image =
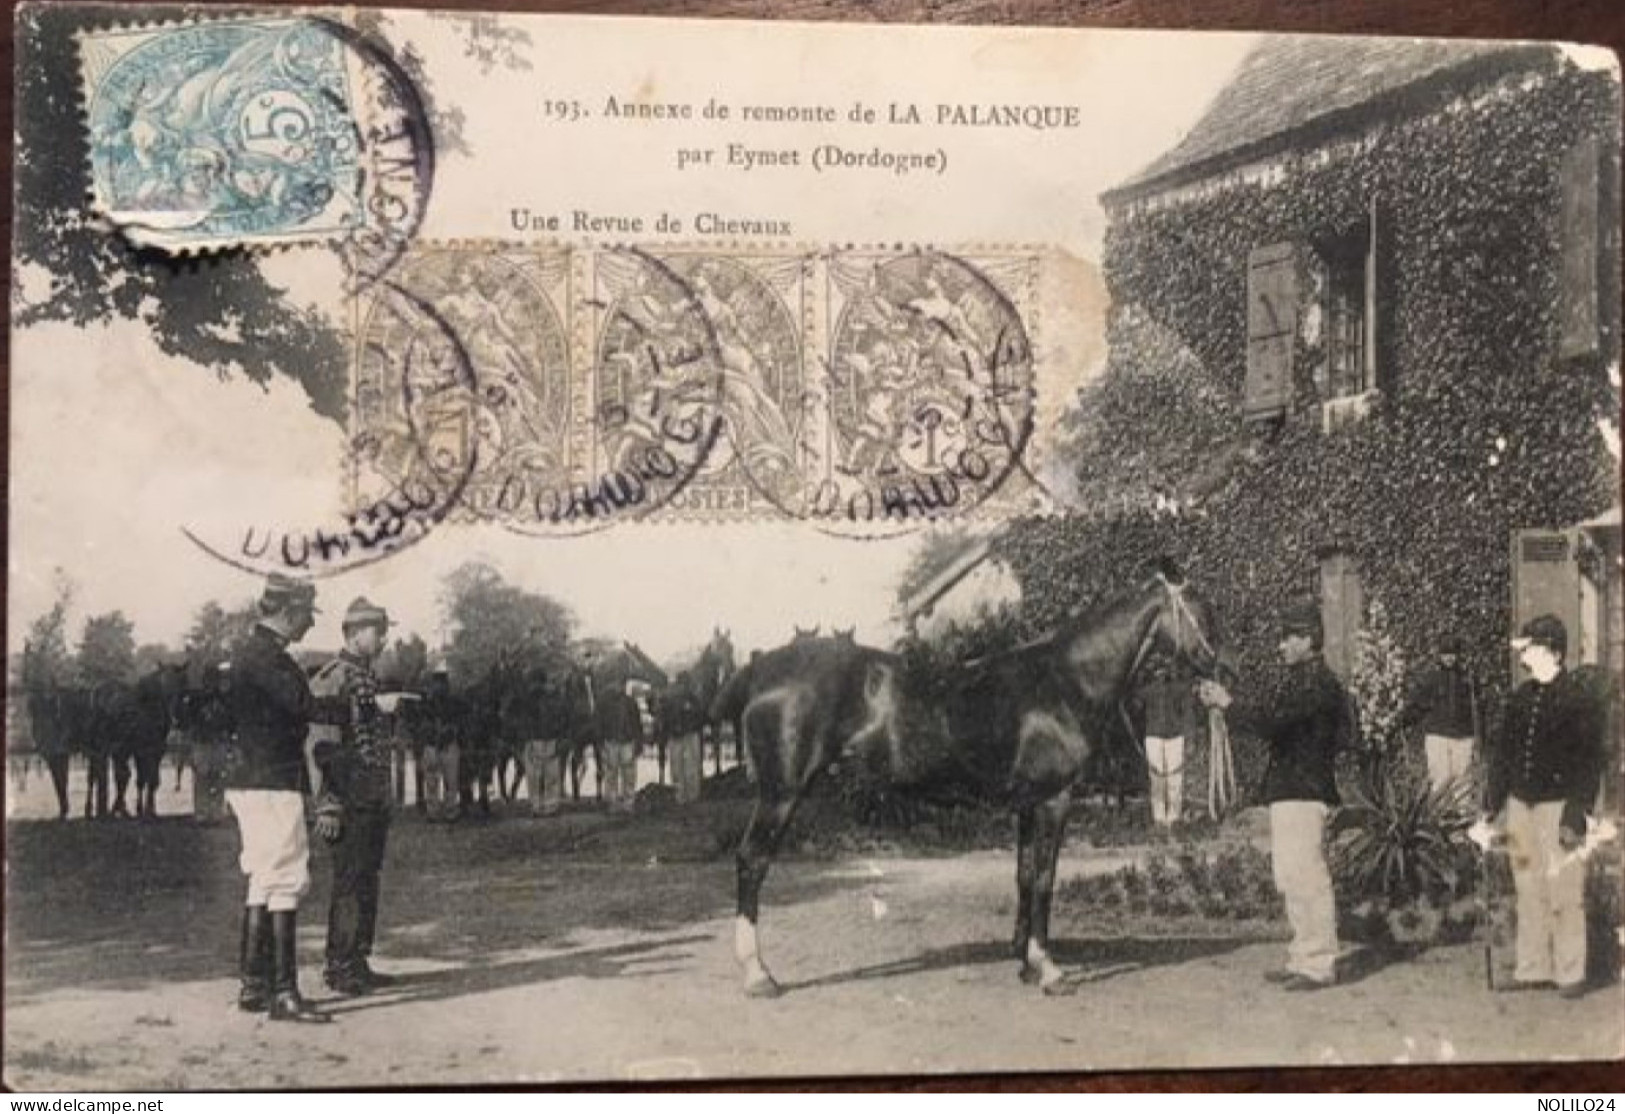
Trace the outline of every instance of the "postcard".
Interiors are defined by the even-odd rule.
[[[9,524],[4,1065],[7,1086],[30,1091],[335,1088],[1257,1066],[1617,1059],[1621,1054],[1620,69],[1613,53],[1577,44],[310,8],[28,3],[17,9]]]

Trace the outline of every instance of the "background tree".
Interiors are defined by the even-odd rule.
[[[508,584],[497,570],[484,563],[472,562],[461,566],[446,576],[440,605],[452,634],[446,649],[447,665],[453,684],[469,684],[482,678],[508,654],[522,653],[545,668],[562,666],[575,620],[567,607],[553,598]]]
[[[78,672],[88,686],[133,681],[136,672],[134,624],[118,610],[88,618],[84,625],[78,657]]]
[[[429,648],[422,637],[414,633],[405,639],[396,639],[381,655],[376,669],[383,684],[392,689],[407,691],[420,689],[428,671]]]
[[[210,600],[201,606],[185,639],[185,649],[196,670],[212,670],[220,663],[229,659],[237,643],[251,631],[257,613],[253,603],[246,603],[230,609],[223,607],[218,601]]]
[[[179,655],[174,649],[162,643],[144,643],[136,647],[133,656],[134,673],[138,677],[145,676],[160,667],[175,661]]]
[[[68,646],[66,634],[67,611],[71,604],[72,587],[62,582],[58,587],[57,599],[52,608],[31,623],[22,654],[19,671],[23,689],[30,690],[69,686],[75,679],[75,664]]]

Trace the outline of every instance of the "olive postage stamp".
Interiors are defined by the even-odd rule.
[[[943,249],[785,249],[679,244],[587,248],[514,242],[414,246],[389,277],[354,298],[351,502],[365,507],[423,470],[441,477],[469,472],[457,508],[464,519],[486,518],[522,532],[573,533],[636,519],[702,522],[791,520],[858,535],[906,532],[931,522],[972,521],[1046,507],[1032,468],[1042,449],[1034,434],[1037,348],[1034,341],[1044,253],[1035,249],[966,255]]]

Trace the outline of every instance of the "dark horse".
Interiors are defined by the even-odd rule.
[[[781,991],[762,962],[757,933],[760,891],[775,851],[801,799],[819,776],[838,759],[857,760],[894,784],[928,789],[947,784],[970,785],[1012,807],[1018,823],[1018,896],[1014,941],[1023,980],[1058,989],[1062,974],[1048,953],[1049,920],[1056,866],[1071,797],[1091,753],[1102,746],[1117,706],[1150,649],[1159,645],[1184,658],[1202,676],[1217,669],[1218,636],[1208,607],[1190,590],[1176,566],[1164,561],[1134,589],[1069,621],[1044,640],[963,668],[947,680],[910,671],[902,657],[859,645],[848,635],[800,639],[761,656],[718,701],[742,706],[745,746],[757,780],[757,801],[738,851],[735,951],[750,996],[773,996]]]
[[[133,762],[136,786],[136,814],[144,819],[157,816],[156,794],[161,780],[161,765],[185,684],[182,667],[165,665],[146,674],[133,684],[115,683],[99,686],[94,693],[96,733],[104,741],[105,761],[110,759],[117,783],[113,815],[126,815],[125,796],[129,778],[129,767]],[[100,771],[102,784],[96,788],[98,812],[105,792],[106,765]]]
[[[713,773],[720,775],[723,767],[723,726],[727,725],[734,735],[735,761],[739,758],[740,743],[736,723],[732,718],[719,719],[709,714],[719,694],[736,673],[736,660],[730,632],[715,626],[711,639],[687,672],[689,690],[701,709],[706,711],[699,726],[702,760],[706,743],[712,744]]]
[[[36,745],[47,765],[57,797],[60,819],[68,816],[68,770],[73,751],[83,752],[87,762],[85,817],[129,816],[126,800],[133,764],[137,789],[136,812],[141,817],[156,816],[156,794],[161,778],[161,765],[181,688],[181,674],[176,666],[160,666],[133,683],[109,681],[90,689],[52,686],[29,693],[29,714]]]
[[[67,819],[70,811],[68,783],[72,754],[90,734],[90,702],[85,691],[57,685],[41,685],[28,691],[28,715],[35,747],[46,765],[58,803],[58,819]]]

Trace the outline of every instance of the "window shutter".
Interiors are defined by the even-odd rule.
[[[1321,601],[1323,636],[1323,656],[1329,668],[1346,682],[1352,673],[1355,660],[1356,642],[1361,627],[1363,612],[1363,591],[1356,562],[1348,554],[1330,554],[1321,561]]]
[[[1561,275],[1559,317],[1560,331],[1559,358],[1584,356],[1596,352],[1599,344],[1598,234],[1599,170],[1599,146],[1595,137],[1586,137],[1575,144],[1564,156],[1561,166]]]
[[[1290,404],[1293,386],[1292,366],[1298,313],[1297,253],[1293,243],[1280,243],[1253,249],[1248,261],[1247,324],[1247,363],[1244,393],[1244,414],[1249,420],[1270,419],[1284,414]]]
[[[1512,622],[1509,634],[1515,633],[1530,619],[1543,614],[1554,614],[1565,623],[1569,640],[1570,660],[1581,645],[1581,592],[1576,540],[1572,532],[1537,529],[1515,531],[1512,541]],[[1517,652],[1511,654],[1513,679],[1522,679]]]

